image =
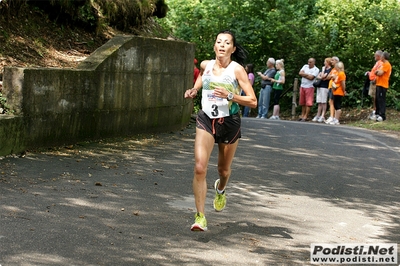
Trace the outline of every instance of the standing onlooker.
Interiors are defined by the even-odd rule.
[[[274,98],[273,115],[269,118],[271,119],[280,120],[279,115],[280,111],[279,100],[283,90],[283,84],[285,83],[285,79],[284,60],[282,59],[276,61],[276,69],[278,70],[273,79],[270,80],[274,83],[272,88],[274,93]]]
[[[317,114],[313,119],[312,121],[321,123],[325,121],[325,115],[327,107],[329,81],[328,76],[332,69],[331,62],[332,58],[325,58],[324,62],[324,66],[319,74],[317,78],[321,80],[320,86],[317,89],[316,101],[318,105],[318,109]]]
[[[328,99],[330,110],[330,117],[324,122],[328,124],[331,122],[332,122],[335,117],[335,111],[333,99],[332,80],[336,78],[338,73],[337,72],[336,68],[334,68],[336,64],[340,61],[338,57],[334,56],[332,58],[331,64],[333,68],[327,78],[329,80],[328,91]]]
[[[382,61],[381,59],[382,55],[382,51],[381,50],[377,50],[375,53],[374,57],[376,62],[374,66],[370,72],[368,72],[367,71],[370,82],[370,84],[368,94],[369,95],[371,96],[373,104],[373,110],[370,116],[371,121],[372,120],[376,120],[376,114],[375,116],[376,110],[376,77],[377,77],[375,73],[382,65]]]
[[[335,118],[328,124],[336,125],[340,124],[339,119],[340,119],[342,98],[345,96],[346,92],[346,86],[345,82],[346,80],[346,76],[344,70],[344,65],[342,62],[338,62],[335,66],[335,68],[338,74],[337,74],[336,78],[332,81],[332,85],[331,85],[333,93],[333,103],[335,110]]]
[[[254,68],[253,64],[247,64],[245,67],[245,69],[248,75],[248,78],[252,86],[254,85],[255,77],[254,72]],[[250,113],[251,108],[247,106],[244,106],[243,113],[243,117],[248,117]],[[241,95],[245,95],[243,89]],[[254,88],[253,89],[254,91]]]
[[[275,63],[275,59],[270,57],[267,61],[266,66],[267,64],[267,70],[266,70],[263,75],[260,71],[256,73],[262,78],[260,94],[259,96],[258,115],[256,118],[266,118],[269,108],[270,100],[270,96],[272,89],[272,84],[271,79],[275,76],[276,72],[275,68],[274,67]]]
[[[376,78],[376,121],[380,122],[386,120],[386,114],[385,116],[386,108],[386,94],[387,90],[389,87],[389,79],[391,74],[392,68],[392,67],[389,61],[390,55],[388,52],[383,52],[381,57],[382,63],[380,67],[375,73],[377,77]]]
[[[193,83],[194,85],[199,75],[200,71],[198,67],[197,66],[198,61],[196,60],[198,59],[194,58],[194,79]]]
[[[314,102],[314,88],[313,83],[315,79],[319,73],[319,69],[315,65],[315,58],[310,58],[307,64],[302,67],[299,74],[302,78],[301,80],[299,105],[303,106],[302,107],[302,112],[301,117],[298,121],[306,121],[309,114],[311,108]]]

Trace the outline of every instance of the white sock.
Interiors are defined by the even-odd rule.
[[[217,193],[219,194],[223,194],[224,192],[224,190],[222,190],[222,191],[217,188]]]

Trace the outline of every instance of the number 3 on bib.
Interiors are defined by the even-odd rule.
[[[218,105],[214,104],[212,105],[212,109],[213,111],[211,113],[213,117],[217,117],[219,112],[218,111]]]
[[[203,90],[202,95],[202,110],[211,118],[219,118],[229,116],[229,102],[225,99],[217,97],[215,97],[214,92],[214,90]]]

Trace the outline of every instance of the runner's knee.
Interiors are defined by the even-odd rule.
[[[207,172],[207,167],[204,163],[200,162],[196,162],[195,164],[195,168],[194,169],[195,175],[203,175],[205,176]]]

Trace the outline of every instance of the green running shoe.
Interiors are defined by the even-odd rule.
[[[221,211],[225,208],[226,204],[226,195],[225,191],[221,194],[219,194],[217,190],[220,180],[221,179],[217,179],[215,182],[214,186],[216,193],[215,198],[213,204],[215,210],[219,212],[220,211]]]
[[[191,231],[206,231],[207,229],[207,222],[205,217],[203,213],[197,212],[195,215],[195,222],[191,227]]]

